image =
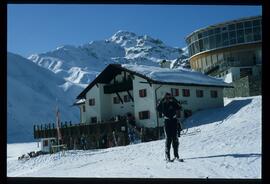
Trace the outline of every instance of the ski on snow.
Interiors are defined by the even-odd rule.
[[[184,162],[184,160],[182,159],[174,159],[176,158],[170,160],[166,160],[167,163],[176,161],[179,162]]]

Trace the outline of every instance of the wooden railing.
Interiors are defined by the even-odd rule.
[[[117,145],[125,145],[129,144],[128,137],[127,129],[127,125],[126,121],[110,121],[108,122],[99,123],[91,124],[79,124],[65,123],[61,123],[60,131],[62,138],[62,143],[67,145],[68,149],[79,148],[85,147],[80,143],[83,138],[87,143],[87,149],[94,148],[104,148],[109,147],[109,140],[113,140],[113,131],[118,141]],[[39,139],[53,137],[57,138],[57,132],[56,127],[51,124],[46,124],[44,125],[34,125],[34,138]]]

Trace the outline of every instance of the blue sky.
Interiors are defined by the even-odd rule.
[[[186,47],[184,37],[196,29],[220,22],[247,16],[262,15],[262,6],[257,6],[201,5],[43,5],[8,5],[8,23],[7,27],[8,41],[8,51],[16,53],[26,57],[34,53],[40,53],[52,50],[59,46],[67,44],[76,45],[76,46],[87,43],[94,40],[102,40],[110,38],[113,34],[119,30],[125,30],[133,32],[139,35],[148,35],[154,38],[160,39],[168,45],[175,47]]]

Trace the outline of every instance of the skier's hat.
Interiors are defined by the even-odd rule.
[[[165,93],[164,98],[166,98],[168,96],[172,97],[170,96],[172,96],[171,93],[167,93],[169,92]]]
[[[164,95],[167,96],[171,96],[171,93],[168,92]]]

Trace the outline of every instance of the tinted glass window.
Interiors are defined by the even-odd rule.
[[[248,42],[253,41],[252,29],[250,27],[249,29],[245,29],[245,40]]]
[[[208,36],[208,31],[204,31],[202,34],[203,38],[204,37]]]
[[[208,50],[209,48],[209,42],[208,38],[204,38],[203,40],[203,44],[205,48],[205,50]]]
[[[237,23],[236,25],[237,29],[243,29],[243,23]]]
[[[221,35],[219,34],[217,35],[216,36],[216,47],[220,47],[222,45],[221,42]]]
[[[235,44],[236,42],[236,32],[235,31],[231,31],[230,33],[229,31],[229,36],[230,44]]]
[[[211,28],[208,32],[208,34],[209,36],[213,34],[214,34],[214,30],[212,29]]]
[[[203,39],[199,40],[199,43],[200,51],[204,51],[203,40],[201,40]]]
[[[210,49],[212,49],[216,47],[215,36],[210,36],[209,39],[210,45]]]
[[[248,21],[244,22],[245,29],[246,28],[248,28],[252,26],[252,22],[251,21]]]
[[[202,33],[198,33],[198,37],[199,39],[202,38]]]
[[[242,30],[238,30],[237,33],[237,42],[239,43],[243,43],[244,41],[244,31]]]
[[[254,27],[253,30],[254,37],[254,41],[261,40],[261,31],[260,27]]]
[[[253,20],[253,26],[259,26],[260,24],[260,20]]]
[[[227,33],[222,33],[222,40],[223,46],[229,45],[228,44],[229,42],[228,37],[228,33],[226,32]]]
[[[230,24],[228,27],[229,30],[235,30],[235,24]]]
[[[195,43],[195,52],[198,53],[200,51],[199,46],[199,42],[197,40]]]
[[[220,33],[220,28],[215,28],[215,33]]]

